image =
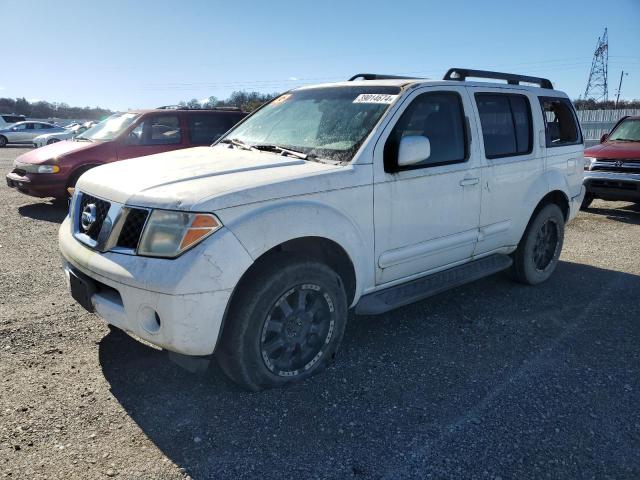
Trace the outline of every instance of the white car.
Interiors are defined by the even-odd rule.
[[[86,124],[81,125],[76,123],[71,125],[70,127],[65,127],[65,130],[61,132],[49,133],[37,136],[33,140],[33,146],[37,148],[64,140],[69,140],[74,138],[85,131],[89,128]]]
[[[510,267],[515,280],[531,285],[546,281],[556,268],[563,243],[565,224],[577,214],[583,197],[583,137],[568,95],[554,89],[547,79],[452,68],[442,81],[363,74],[345,82],[297,88],[280,96],[235,126],[216,145],[164,153],[93,168],[79,178],[68,216],[59,229],[59,244],[72,296],[89,311],[94,311],[110,324],[167,350],[190,356],[214,355],[226,374],[243,387],[254,390],[287,384],[317,373],[333,359],[342,338],[349,308],[364,315],[384,312]],[[501,79],[509,83],[466,81],[467,76]]]

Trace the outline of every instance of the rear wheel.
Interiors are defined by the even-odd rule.
[[[591,193],[587,192],[584,197],[580,207],[580,210],[584,210],[588,209],[595,198],[595,196]]]
[[[522,283],[533,285],[546,281],[554,271],[557,266],[563,243],[565,220],[562,212],[557,204],[548,204],[538,211],[530,222],[513,256],[514,262],[512,269],[512,273],[515,279]]]
[[[255,390],[281,386],[302,380],[323,370],[333,359],[342,339],[346,323],[347,313],[346,295],[339,276],[327,266],[314,260],[303,257],[278,254],[266,261],[243,285],[230,309],[216,357],[220,366],[227,376],[244,388]]]
[[[0,135],[0,148],[2,148],[6,146],[8,142],[6,137]]]

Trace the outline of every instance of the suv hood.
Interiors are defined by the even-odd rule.
[[[74,153],[94,146],[97,144],[90,142],[61,141],[32,150],[16,158],[15,163],[18,164],[37,164],[56,159],[68,153]],[[53,134],[45,134],[49,136]]]
[[[113,163],[95,168],[82,175],[77,185],[77,189],[105,199],[129,205],[181,210],[211,211],[255,202],[352,186],[356,183],[348,172],[353,172],[353,167],[313,162],[266,152],[242,150],[223,145],[212,147],[198,147],[153,155]],[[317,175],[327,176],[327,181],[319,181]]]
[[[616,159],[640,159],[640,142],[635,142],[607,141],[607,142],[585,149],[584,155],[590,157]]]

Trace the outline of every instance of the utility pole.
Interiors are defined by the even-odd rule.
[[[620,95],[623,78],[624,75],[628,75],[628,71],[626,74],[623,70],[621,72],[619,84],[617,92],[615,105],[615,109],[617,109]]]
[[[594,53],[588,82],[585,90],[584,99],[587,100],[591,98],[597,101],[601,100],[608,101],[608,35],[607,28],[605,28],[604,35],[598,38],[597,46]]]

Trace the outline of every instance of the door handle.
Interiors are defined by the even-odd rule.
[[[460,186],[467,186],[474,185],[479,183],[479,178],[466,178],[462,180],[459,183]]]

